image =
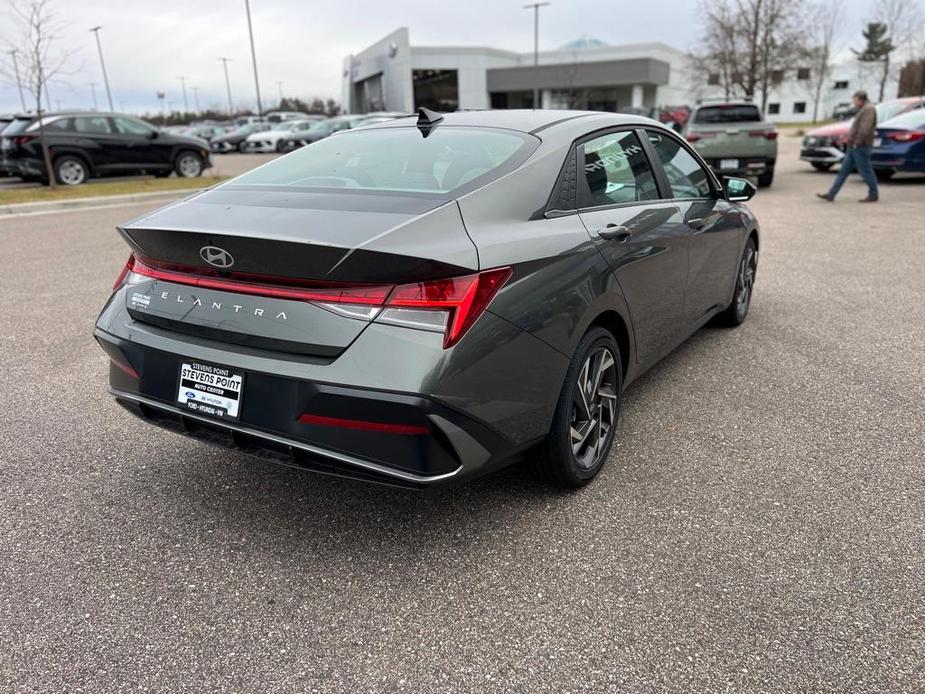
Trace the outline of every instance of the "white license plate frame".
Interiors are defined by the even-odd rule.
[[[244,372],[220,365],[183,359],[179,362],[177,384],[177,403],[189,411],[215,419],[238,421],[240,417],[244,391]]]

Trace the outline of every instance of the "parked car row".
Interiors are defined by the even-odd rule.
[[[898,171],[914,171],[925,172],[925,161],[920,160],[925,153],[925,145],[921,145],[922,138],[918,135],[925,120],[925,96],[902,98],[884,102],[876,106],[878,127],[878,136],[872,155],[872,163],[879,178],[886,179]],[[845,155],[851,123],[848,119],[810,130],[803,139],[800,159],[809,163],[818,170],[826,171],[840,164]]]
[[[147,173],[157,176],[167,176],[174,172],[179,176],[196,177],[211,166],[209,144],[202,138],[164,132],[139,119],[122,114],[90,111],[50,113],[43,114],[41,120],[34,114],[17,114],[7,121],[0,135],[0,172],[8,176],[18,176],[25,180],[47,182],[49,177],[40,143],[40,133],[43,129],[50,154],[52,170],[57,182],[66,185],[79,185],[94,177]]]
[[[324,138],[336,132],[390,120],[407,114],[394,112],[379,112],[366,114],[339,116],[322,120],[310,118],[288,119],[276,122],[250,122],[228,133],[212,139],[210,144],[214,153],[226,153],[234,151],[257,153],[288,152]]]

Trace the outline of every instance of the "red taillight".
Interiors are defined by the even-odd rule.
[[[912,142],[925,139],[925,131],[906,131],[902,132],[897,132],[889,134],[887,137],[893,141],[903,143],[908,142]]]
[[[134,255],[130,254],[127,261],[118,275],[113,285],[112,290],[114,292],[122,286],[128,274],[133,268],[135,260]]]
[[[444,333],[444,348],[456,344],[482,313],[512,274],[511,267],[498,268],[471,275],[398,285],[346,285],[231,272],[221,278],[213,270],[182,266],[137,257],[132,255],[115,282],[114,290],[123,285],[130,273],[149,278],[190,286],[290,300],[314,302],[339,313],[368,320],[378,318],[382,322]]]
[[[19,146],[27,144],[36,138],[32,135],[20,135],[18,136],[14,136],[11,138],[13,144]]]
[[[497,293],[512,274],[510,266],[486,271],[469,276],[429,281],[398,286],[392,293],[385,305],[391,307],[446,311],[450,314],[446,325],[444,347],[449,347],[458,342],[466,332],[487,307]]]
[[[687,132],[686,139],[690,142],[696,142],[702,139],[714,137],[720,133],[712,132]]]
[[[427,426],[404,424],[399,424],[338,418],[309,414],[299,415],[298,421],[304,424],[333,427],[362,431],[370,431],[384,433],[406,435],[425,435],[429,433]]]
[[[749,132],[749,136],[754,137],[759,137],[764,138],[768,140],[775,140],[779,137],[777,131],[753,131]]]

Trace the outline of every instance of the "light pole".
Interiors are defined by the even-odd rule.
[[[223,64],[226,86],[228,102],[228,115],[233,117],[234,113],[228,69],[228,62],[232,59],[225,57],[219,57],[218,60],[220,60]]]
[[[96,87],[96,82],[90,82],[87,84],[91,87],[93,103],[93,109],[94,111],[98,110],[98,105],[95,87]]]
[[[262,107],[260,93],[259,81],[254,41],[249,3],[249,0],[245,0],[246,11],[251,49],[257,100],[257,116],[259,119],[262,115]]]
[[[99,34],[99,32],[102,27],[101,25],[90,29],[90,31],[94,33],[97,45],[106,92],[110,111],[114,111],[112,97],[104,60]]]
[[[282,108],[283,96],[283,87],[282,89],[283,82],[281,81],[276,81],[277,87],[278,85],[279,98],[280,108]]]
[[[183,99],[184,107],[184,112],[189,112],[189,107],[186,88],[186,76],[178,76],[177,79],[181,82]]]
[[[534,79],[533,102],[533,109],[538,108],[539,96],[539,82],[538,59],[539,12],[540,7],[551,5],[551,2],[536,2],[522,6],[525,9],[533,9],[534,13]]]
[[[198,94],[200,88],[197,85],[192,87],[194,98],[194,105],[197,114],[201,112],[199,99]]]
[[[25,104],[23,90],[18,68],[18,64],[17,57],[18,49],[9,50],[12,59],[16,81],[22,108],[25,113],[26,109],[26,105]]]

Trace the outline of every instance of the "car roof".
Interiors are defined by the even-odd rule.
[[[662,125],[651,119],[634,115],[592,111],[560,110],[498,109],[500,110],[477,110],[443,113],[442,124],[456,126],[488,127],[513,130],[531,134],[562,125],[570,124],[583,130],[593,122],[593,127],[603,127],[625,125]],[[376,127],[405,127],[415,124],[417,116],[408,116],[377,124]]]

